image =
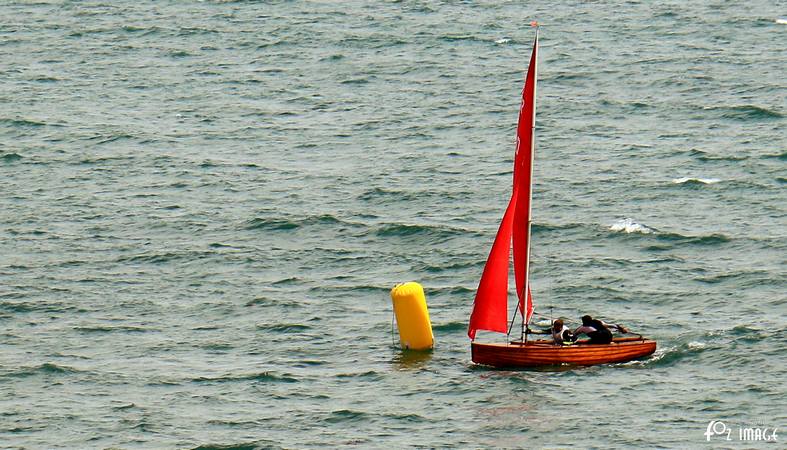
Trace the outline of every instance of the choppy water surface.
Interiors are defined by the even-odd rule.
[[[711,419],[737,426],[785,427],[786,235],[785,11],[771,2],[466,2],[9,2],[0,4],[0,447],[69,448],[554,447],[694,448],[714,444],[703,435]],[[465,331],[475,289],[510,191],[514,133],[522,80],[532,41],[531,19],[542,22],[532,274],[538,313],[574,319],[586,313],[622,323],[659,341],[659,350],[645,361],[562,371],[496,371],[473,366]],[[393,344],[389,288],[406,280],[420,281],[426,289],[438,347],[429,355],[402,354]]]

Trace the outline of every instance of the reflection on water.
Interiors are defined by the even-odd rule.
[[[433,350],[429,349],[430,350],[402,350],[393,356],[393,362],[400,369],[412,370],[413,369],[422,369],[431,361],[433,354]]]
[[[486,372],[483,377],[496,376],[511,376],[517,373],[524,372],[565,372],[569,371],[586,369],[590,366],[582,366],[565,364],[559,365],[535,366],[531,367],[511,368],[497,368],[476,364],[472,364],[469,369]]]

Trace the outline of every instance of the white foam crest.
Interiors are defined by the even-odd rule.
[[[642,224],[636,222],[631,218],[626,218],[617,221],[610,226],[610,231],[622,231],[628,233],[637,233],[648,234],[657,232],[655,230]]]
[[[702,178],[686,177],[681,178],[673,179],[673,183],[680,184],[691,182],[697,182],[705,184],[712,184],[717,183],[721,181],[720,179],[712,178]]]
[[[787,25],[787,19],[785,19],[779,18],[781,19],[777,19],[776,22],[778,24]]]
[[[498,44],[505,44],[511,41],[509,40],[511,39],[505,37],[495,40],[495,43]]]
[[[669,354],[670,354],[678,348],[673,346],[666,348],[658,347],[656,351],[651,355],[644,359],[639,359],[626,362],[621,365],[629,366],[643,366],[647,364],[651,364],[659,361]]]
[[[552,324],[551,320],[547,319],[543,319],[536,322],[536,325],[542,327],[550,327]]]

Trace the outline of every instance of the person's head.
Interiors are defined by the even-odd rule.
[[[590,325],[590,322],[593,320],[591,316],[589,315],[585,315],[581,318],[583,325]]]
[[[562,330],[564,325],[563,321],[560,319],[556,319],[553,323],[553,331],[557,331],[555,332]]]

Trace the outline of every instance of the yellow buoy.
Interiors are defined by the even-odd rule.
[[[401,345],[404,349],[423,350],[433,348],[434,338],[424,292],[422,286],[415,282],[407,282],[394,287],[391,292],[391,296],[399,332]]]

